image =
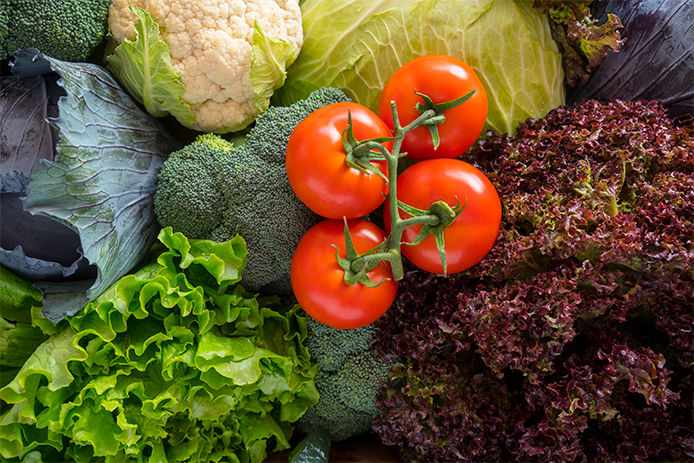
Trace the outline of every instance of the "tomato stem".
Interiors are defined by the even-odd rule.
[[[425,211],[400,203],[397,198],[397,180],[399,159],[407,153],[401,153],[402,142],[409,132],[419,127],[428,126],[435,143],[438,136],[436,126],[444,121],[442,111],[460,105],[472,96],[474,90],[466,95],[453,101],[439,104],[428,104],[432,100],[425,95],[418,94],[423,97],[425,104],[417,107],[421,115],[403,127],[399,119],[395,101],[390,101],[394,127],[394,136],[389,138],[365,140],[360,142],[353,139],[350,120],[343,136],[345,147],[353,162],[358,162],[360,167],[371,170],[377,170],[373,165],[370,169],[367,165],[372,160],[385,159],[388,170],[388,193],[391,228],[390,234],[378,249],[362,255],[352,255],[347,259],[351,262],[340,262],[346,270],[345,282],[350,285],[357,282],[370,283],[365,273],[381,262],[386,261],[390,264],[394,281],[401,280],[404,276],[401,250],[403,233],[408,227],[419,224],[423,225],[422,230],[413,243],[403,243],[410,245],[419,244],[427,235],[434,235],[444,268],[444,274],[446,270],[446,260],[443,237],[443,231],[461,212],[465,205],[457,204],[454,208],[441,201],[434,203]],[[381,143],[385,141],[393,141],[393,146],[390,151]],[[352,243],[346,223],[345,232],[347,242]],[[410,217],[403,219],[400,214],[401,207]],[[432,133],[436,131],[436,139]]]

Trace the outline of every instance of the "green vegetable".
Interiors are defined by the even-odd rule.
[[[355,101],[377,110],[380,93],[387,79],[403,64],[419,56],[430,53],[447,54],[463,60],[475,70],[481,79],[489,98],[487,127],[501,133],[514,132],[516,123],[531,117],[540,117],[564,102],[562,58],[551,35],[547,17],[534,9],[530,1],[494,0],[485,1],[469,0],[450,2],[439,0],[398,1],[392,0],[369,1],[305,0],[301,5],[305,38],[301,54],[289,69],[285,85],[278,92],[277,101],[285,103],[294,101],[316,87],[332,86],[344,89]]]
[[[380,413],[375,403],[380,383],[388,381],[390,364],[370,352],[370,344],[377,330],[371,325],[361,328],[349,330],[341,330],[329,327],[309,318],[307,322],[308,333],[307,344],[312,360],[317,363],[316,385],[320,394],[320,401],[308,410],[299,423],[299,428],[308,434],[321,430],[327,432],[332,440],[343,440],[370,430],[372,421]]]
[[[55,58],[70,61],[84,61],[104,38],[107,30],[107,18],[110,0],[1,0],[0,5],[0,59],[14,54],[16,50],[29,47],[36,48]]]
[[[319,398],[313,381],[314,371],[303,343],[306,335],[305,320],[297,308],[275,297],[262,298],[248,293],[238,284],[247,254],[242,237],[221,243],[204,240],[191,240],[166,228],[158,236],[164,248],[155,248],[157,259],[119,281],[77,315],[61,323],[61,330],[39,346],[10,383],[0,390],[0,455],[5,462],[39,457],[46,461],[127,461],[148,456],[149,461],[210,461],[259,462],[271,451],[288,448],[292,425]]]
[[[312,432],[293,449],[290,454],[288,459],[288,463],[328,463],[331,443],[329,434],[323,430],[319,430]]]
[[[210,134],[202,135],[189,145],[173,153],[163,165],[154,199],[154,209],[161,226],[169,226],[193,238],[225,240],[239,233],[246,239],[250,253],[243,283],[251,289],[266,287],[280,291],[289,291],[289,271],[292,254],[303,234],[320,219],[296,197],[287,179],[285,165],[285,150],[288,139],[295,126],[312,112],[320,107],[347,99],[340,90],[326,88],[316,91],[307,99],[286,107],[272,107],[259,116],[254,127],[239,147],[215,135]]]
[[[30,285],[32,284],[1,266],[0,267],[0,388],[13,379],[19,369],[34,351],[47,337],[39,326],[50,329],[44,318],[41,326],[41,292]]]
[[[53,162],[44,162],[31,176],[24,207],[29,212],[52,218],[76,231],[79,237],[83,254],[98,270],[96,281],[64,282],[43,282],[40,286],[44,293],[44,314],[54,322],[77,312],[135,266],[155,241],[159,228],[153,211],[153,195],[156,185],[156,177],[168,153],[179,146],[156,121],[137,106],[104,68],[91,64],[65,62],[51,58],[33,49],[17,51],[12,71],[18,78],[27,79],[38,76],[52,83],[57,72],[59,86],[50,85],[51,100],[57,92],[63,93],[58,102],[58,115],[50,122],[59,137]]]
[[[167,43],[159,39],[159,27],[147,11],[130,5],[130,9],[139,20],[134,24],[137,35],[136,41],[125,40],[115,48],[113,54],[106,58],[111,70],[133,97],[144,105],[149,114],[156,117],[163,117],[171,113],[179,122],[187,127],[192,127],[195,117],[192,107],[183,101],[185,89],[180,73],[172,64],[169,47]]]

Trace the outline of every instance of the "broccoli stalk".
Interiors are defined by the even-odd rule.
[[[26,48],[37,48],[46,55],[66,61],[84,61],[103,40],[107,31],[107,20],[110,0],[0,0],[0,59],[14,54],[16,50]]]
[[[292,254],[304,233],[321,220],[296,197],[287,178],[285,164],[285,153],[288,140],[296,125],[319,107],[349,99],[339,90],[328,87],[315,91],[306,99],[285,107],[271,107],[257,118],[256,123],[240,146],[212,134],[201,135],[192,143],[171,155],[163,165],[154,199],[155,212],[162,227],[170,226],[189,237],[225,241],[239,233],[246,241],[249,253],[242,283],[252,290],[267,289],[279,292],[290,292],[289,273]]]

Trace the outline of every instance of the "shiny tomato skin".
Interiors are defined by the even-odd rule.
[[[359,283],[349,286],[344,281],[344,272],[337,262],[333,245],[337,245],[340,257],[345,257],[344,221],[326,220],[312,227],[302,238],[292,258],[290,275],[292,288],[298,302],[308,315],[322,323],[335,328],[344,329],[358,328],[374,322],[385,313],[394,300],[398,285],[393,279],[390,265],[384,261],[367,273],[374,283],[382,282],[378,287],[371,288]],[[385,233],[379,227],[364,219],[356,219],[348,221],[350,232],[356,251],[361,254],[372,249],[385,240]]]
[[[499,231],[502,211],[500,200],[494,186],[484,174],[472,165],[457,159],[432,159],[418,162],[407,169],[399,176],[397,186],[398,199],[406,204],[425,210],[434,202],[441,200],[455,208],[457,195],[461,204],[467,203],[459,216],[444,232],[444,240],[447,262],[447,273],[451,274],[463,271],[471,267],[484,258],[493,246]],[[443,267],[433,236],[428,236],[423,242],[415,246],[402,245],[402,252],[413,264],[426,271],[437,274],[443,274]],[[407,227],[402,236],[402,243],[412,243],[420,230],[421,225]],[[387,202],[384,211],[385,228],[390,232],[390,215]],[[401,218],[406,218],[410,216],[400,211]]]
[[[342,133],[347,127],[349,114],[351,114],[354,137],[360,141],[367,139],[391,136],[391,132],[377,114],[362,105],[350,102],[332,104],[318,109],[297,125],[288,142],[286,154],[286,166],[289,182],[298,198],[316,213],[324,217],[336,219],[361,217],[375,210],[384,200],[387,193],[387,185],[384,179],[371,172],[366,174],[345,164],[346,156],[342,141]],[[374,161],[380,171],[387,175],[387,165],[385,161]],[[385,146],[391,149],[392,141]]]
[[[403,127],[421,115],[416,108],[417,103],[423,101],[414,91],[428,95],[436,103],[450,101],[462,96],[475,89],[473,96],[460,106],[444,111],[445,121],[438,126],[440,144],[435,151],[428,128],[420,127],[408,133],[403,142],[401,151],[407,152],[410,159],[452,158],[460,156],[477,140],[485,124],[488,108],[488,102],[485,89],[475,71],[468,65],[459,59],[445,55],[430,54],[419,57],[407,63],[398,69],[387,82],[381,96],[379,106],[379,114],[392,130],[394,127],[390,104],[391,99],[396,102],[400,122]]]

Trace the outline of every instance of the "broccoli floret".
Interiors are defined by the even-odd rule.
[[[287,178],[285,164],[285,152],[289,137],[297,124],[318,108],[334,103],[350,100],[339,89],[324,88],[315,91],[306,99],[286,107],[272,107],[258,117],[243,144],[237,146],[213,134],[202,135],[192,143],[171,155],[163,165],[154,199],[155,212],[162,227],[169,226],[189,237],[225,241],[239,233],[246,241],[249,252],[247,265],[242,282],[252,290],[267,289],[278,292],[290,292],[289,273],[292,254],[303,234],[321,219],[303,204],[295,195]]]
[[[320,430],[327,431],[333,441],[344,440],[370,430],[372,421],[379,413],[376,403],[379,385],[389,380],[389,370],[392,364],[382,360],[370,351],[371,341],[377,330],[370,326],[349,330],[341,330],[325,326],[312,319],[307,318],[307,345],[312,361],[316,362],[318,370],[315,380],[320,396],[319,402],[308,410],[299,422],[299,428],[308,434]]]
[[[47,55],[59,59],[70,61],[84,61],[104,38],[107,31],[107,20],[110,0],[1,0],[0,5],[0,36],[0,58],[13,55],[16,50],[29,47],[38,49]],[[6,27],[6,34],[3,33],[2,27]],[[2,24],[4,13],[6,24]]]
[[[320,371],[329,372],[337,372],[344,363],[352,356],[369,350],[371,342],[377,331],[371,324],[361,328],[347,330],[335,329],[307,317],[308,334],[306,341],[312,360],[316,362]]]

